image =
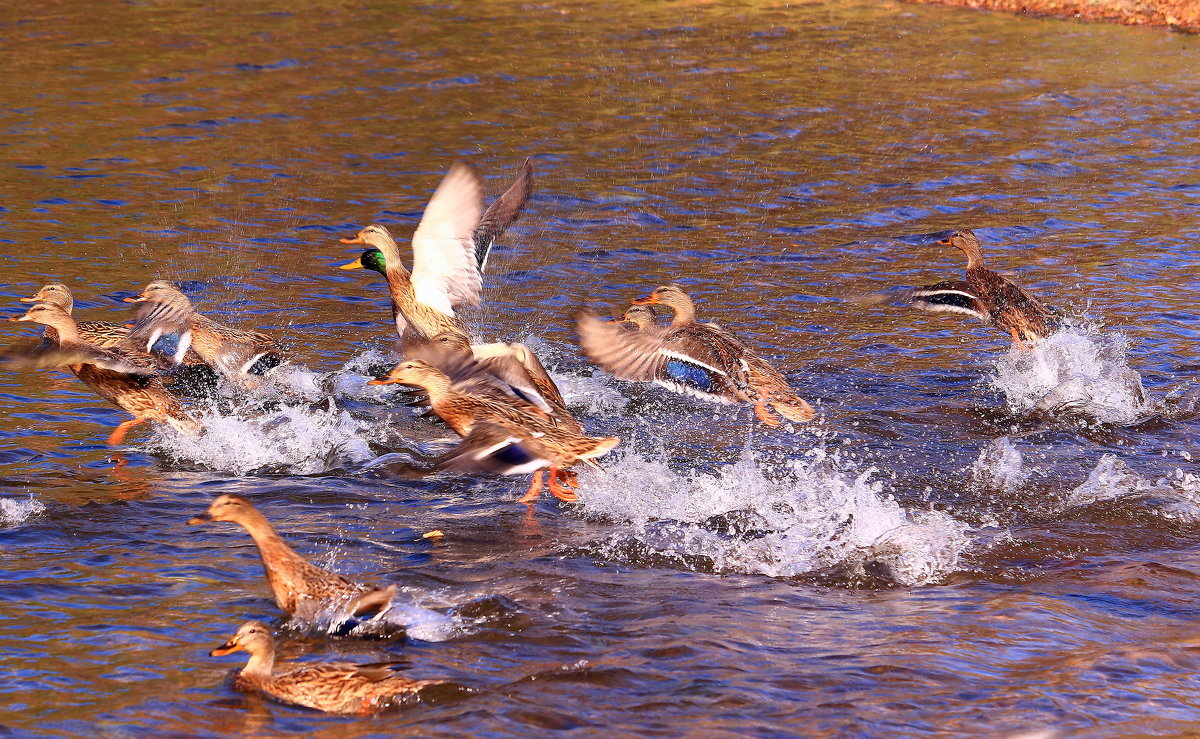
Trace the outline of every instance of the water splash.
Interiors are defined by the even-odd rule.
[[[211,407],[193,414],[204,426],[204,433],[197,435],[182,434],[169,427],[158,427],[150,444],[155,450],[176,460],[191,462],[207,468],[242,475],[254,472],[284,472],[294,474],[313,474],[360,464],[375,457],[367,443],[373,434],[368,425],[335,406],[331,399],[318,405],[287,406],[271,411]]]
[[[1102,332],[1095,328],[1069,326],[1027,349],[1014,346],[997,361],[993,385],[1005,395],[1010,409],[1016,413],[1038,412],[1055,415],[1074,415],[1096,423],[1131,424],[1151,411],[1139,374],[1129,367],[1126,357],[1127,340],[1120,332]]]
[[[628,452],[618,464],[607,465],[604,473],[585,473],[579,503],[587,516],[627,524],[598,545],[603,554],[619,557],[631,548],[641,556],[666,557],[691,563],[702,561],[714,571],[785,577],[827,573],[853,579],[869,576],[902,585],[934,583],[958,567],[960,557],[970,543],[966,525],[941,512],[906,510],[884,491],[882,483],[873,479],[875,469],[860,470],[819,448],[803,458],[772,468],[761,465],[753,452],[743,451],[742,458],[712,474],[676,472],[663,463]]]
[[[1020,488],[1030,476],[1030,472],[1024,469],[1022,455],[1009,437],[1002,437],[994,440],[981,450],[977,458],[972,464],[970,470],[973,483],[978,487],[1001,490],[1005,492],[1011,492]]]
[[[45,505],[31,496],[27,499],[22,500],[7,498],[0,498],[0,524],[11,526],[21,524],[30,518],[45,512]]]
[[[387,610],[372,618],[359,620],[347,615],[344,603],[332,603],[315,615],[311,621],[294,617],[285,624],[286,628],[300,632],[318,632],[340,636],[365,637],[383,637],[403,634],[410,638],[433,642],[445,641],[464,631],[464,626],[456,616],[421,606],[412,592],[399,588]]]
[[[1110,501],[1123,500],[1136,501],[1163,517],[1190,522],[1200,522],[1200,476],[1176,468],[1174,472],[1153,481],[1140,476],[1125,463],[1114,456],[1106,454],[1102,456],[1085,481],[1072,491],[1067,500],[1069,507],[1082,507]]]

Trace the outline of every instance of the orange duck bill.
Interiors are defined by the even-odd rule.
[[[220,646],[210,651],[210,656],[223,656],[245,649],[238,640],[236,635]]]

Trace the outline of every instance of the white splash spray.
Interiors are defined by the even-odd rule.
[[[999,437],[982,449],[970,469],[972,480],[976,486],[1011,492],[1020,488],[1026,481],[1031,473],[1023,468],[1023,456],[1009,437]]]
[[[598,545],[615,556],[632,545],[642,553],[686,560],[700,558],[711,561],[714,571],[785,577],[824,572],[852,578],[867,574],[904,585],[934,583],[958,567],[960,557],[970,543],[966,525],[941,512],[905,510],[873,479],[874,469],[861,471],[820,449],[777,469],[763,469],[752,452],[744,452],[740,460],[712,474],[675,472],[664,463],[629,453],[617,464],[607,464],[605,473],[585,473],[579,502],[587,516],[629,524]]]
[[[1151,412],[1139,374],[1129,366],[1126,358],[1127,340],[1120,332],[1102,332],[1096,328],[1069,326],[1027,349],[1014,346],[997,361],[993,385],[1006,396],[1010,409],[1016,413],[1039,412],[1057,415],[1073,415],[1099,423],[1129,424]]]
[[[40,514],[45,511],[45,505],[31,496],[27,499],[22,500],[18,499],[0,498],[0,524],[10,526],[22,524],[29,519]]]

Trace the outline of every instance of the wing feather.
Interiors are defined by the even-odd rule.
[[[478,174],[466,163],[456,162],[444,178],[429,202],[412,240],[413,250],[412,283],[418,300],[452,316],[453,309],[464,304],[478,304],[482,281],[475,253],[474,233],[482,212],[482,189]]]

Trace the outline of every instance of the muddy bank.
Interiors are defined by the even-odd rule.
[[[915,2],[1021,13],[1037,16],[1112,22],[1129,25],[1143,25],[1165,27],[1190,33],[1200,32],[1200,0],[908,0]]]

